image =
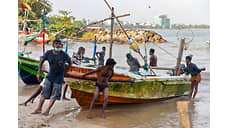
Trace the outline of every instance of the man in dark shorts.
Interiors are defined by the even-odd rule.
[[[37,79],[40,80],[41,77],[40,72],[42,66],[45,60],[47,60],[49,64],[49,70],[48,75],[47,75],[45,80],[43,90],[42,88],[41,96],[38,108],[31,114],[37,114],[41,113],[42,110],[43,103],[45,102],[45,99],[50,99],[49,105],[45,112],[42,113],[42,114],[46,116],[49,115],[49,112],[56,100],[60,100],[62,87],[62,84],[64,80],[64,74],[68,69],[71,65],[71,60],[67,53],[61,50],[61,41],[57,39],[53,41],[53,45],[54,49],[47,51],[44,55],[40,62],[38,71],[37,75]],[[69,63],[65,71],[65,64],[66,62]]]
[[[186,74],[187,76],[190,72],[191,76],[191,80],[190,78],[191,82],[191,91],[189,97],[194,99],[197,93],[198,89],[198,84],[199,84],[201,80],[201,76],[200,73],[201,71],[205,71],[206,69],[204,68],[200,69],[193,63],[191,63],[191,58],[192,60],[191,56],[186,56],[186,58],[187,72],[186,70],[187,74]],[[193,94],[193,90],[194,90],[194,94]],[[192,97],[192,93],[193,95]]]
[[[82,74],[82,78],[90,74],[97,73],[97,81],[95,87],[94,96],[90,106],[89,111],[88,118],[91,118],[92,109],[97,98],[98,98],[99,94],[99,92],[103,92],[104,98],[104,100],[102,112],[102,118],[105,118],[104,114],[104,110],[106,107],[108,100],[108,84],[109,78],[110,80],[113,75],[114,71],[114,69],[113,69],[115,64],[116,64],[115,60],[111,58],[110,58],[106,61],[106,65],[105,66],[101,66],[96,69],[89,72],[83,75]]]
[[[102,51],[100,52],[96,52],[96,56],[98,57],[99,62],[99,66],[104,66],[104,59],[106,48],[104,47],[102,47]]]
[[[155,51],[152,47],[150,50],[150,66],[157,66],[157,56],[155,55],[154,54]]]
[[[133,72],[138,72],[139,70],[139,68],[141,68],[140,64],[137,59],[132,56],[132,55],[128,53],[129,54],[126,54],[127,59],[127,63],[130,67],[130,70],[128,71]]]

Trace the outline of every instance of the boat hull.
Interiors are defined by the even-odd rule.
[[[182,80],[174,80],[170,81],[168,80],[166,81],[143,81],[131,83],[127,82],[110,82],[109,85],[109,91],[108,104],[132,103],[142,103],[155,102],[174,98],[182,96],[188,95],[190,90],[190,84],[192,84],[188,81]],[[95,86],[95,82],[83,80],[74,80],[68,81],[66,80],[71,89],[73,98],[76,98],[76,100],[80,106],[88,107],[93,99],[93,95]],[[103,104],[103,97],[104,99],[102,92],[100,92],[99,96],[95,104],[99,105]]]
[[[41,74],[41,81],[38,81],[37,77],[36,77],[38,69],[39,63],[39,61],[31,58],[20,56],[18,56],[18,70],[20,77],[25,84],[28,85],[40,84],[40,83],[45,76],[43,72]]]

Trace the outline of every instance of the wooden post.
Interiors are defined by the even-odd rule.
[[[23,27],[22,31],[25,32],[26,25],[27,15],[28,13],[26,9],[25,10],[24,18]]]
[[[111,36],[110,34],[111,40],[110,41],[110,45],[109,58],[112,58],[112,52],[113,38],[113,30],[114,20],[113,16],[114,12],[114,8],[112,6],[111,19],[111,34],[110,32]]]
[[[191,110],[189,101],[178,101],[177,103],[177,107],[179,118],[179,128],[192,128],[191,117]]]
[[[43,17],[43,55],[45,52],[45,31],[44,33],[45,27],[45,0],[44,0],[44,4]]]
[[[176,66],[175,76],[178,76],[180,71],[180,66],[182,58],[183,50],[185,42],[185,39],[181,39],[180,44],[178,55]]]

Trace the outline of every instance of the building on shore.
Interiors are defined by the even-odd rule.
[[[153,27],[158,28],[170,28],[170,19],[166,16],[168,15],[161,15],[159,16],[155,16],[153,19]]]

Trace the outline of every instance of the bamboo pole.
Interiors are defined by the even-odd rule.
[[[185,39],[181,39],[180,44],[178,55],[176,66],[175,76],[176,74],[176,76],[179,75],[180,70],[180,66],[182,58],[183,52],[185,41]]]
[[[175,104],[177,104],[177,108],[179,117],[179,128],[192,128],[191,117],[191,111],[190,102],[188,101],[179,101]]]
[[[111,17],[107,18],[105,18],[105,19],[93,22],[89,23],[89,24],[82,27],[81,27],[79,31],[84,31],[86,27],[91,26],[91,25],[101,23],[111,19]],[[127,16],[130,16],[130,14],[126,14],[122,15],[115,17],[112,18],[116,19],[114,18],[119,18]]]
[[[110,41],[110,45],[109,58],[112,58],[112,52],[113,38],[113,34],[114,20],[113,16],[114,12],[114,8],[112,6],[111,19],[111,28],[110,37],[111,37]]]
[[[130,38],[124,29],[118,18],[116,18],[116,19],[122,30],[124,32],[128,39]],[[112,10],[112,8],[111,7],[106,0],[104,0],[106,4],[110,10],[111,12]],[[116,17],[116,14],[115,16],[114,12],[112,12],[113,16]]]

